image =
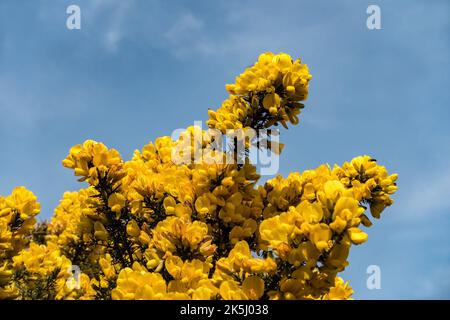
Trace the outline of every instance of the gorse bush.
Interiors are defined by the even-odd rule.
[[[13,190],[11,195],[0,198],[0,299],[349,299],[353,292],[350,286],[337,276],[348,264],[350,246],[364,243],[368,237],[360,228],[372,225],[366,209],[373,218],[379,218],[382,211],[393,203],[390,197],[396,190],[396,174],[391,175],[370,156],[360,156],[339,166],[322,165],[316,169],[292,173],[286,178],[278,176],[259,186],[256,166],[245,157],[249,146],[246,140],[244,152],[232,149],[232,159],[246,158],[242,163],[217,161],[230,156],[230,152],[208,149],[207,145],[214,140],[209,131],[190,126],[177,139],[162,137],[135,152],[130,161],[124,161],[118,151],[91,140],[71,148],[63,164],[88,185],[77,192],[66,192],[50,221],[37,223],[36,219],[41,207],[32,193],[21,186]],[[285,54],[265,53],[232,84],[225,86],[230,95],[216,111],[209,110],[208,127],[224,133],[271,128],[278,125],[297,124],[311,77],[307,66]],[[187,158],[200,151],[209,161],[175,163],[172,155],[177,148]],[[242,135],[236,134],[234,140],[243,140]],[[200,132],[200,140],[191,138]],[[266,148],[270,149],[275,144],[267,143]]]

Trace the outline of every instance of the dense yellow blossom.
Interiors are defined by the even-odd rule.
[[[309,82],[311,78],[308,67],[297,60],[293,61],[291,57],[284,53],[276,55],[272,53],[264,53],[259,58],[255,65],[249,68],[242,74],[236,78],[236,83],[225,86],[231,95],[216,112],[210,109],[208,125],[224,132],[229,129],[248,128],[267,128],[279,122],[285,127],[288,121],[295,125],[298,121],[298,115],[303,105],[298,102],[307,99]]]
[[[393,203],[391,196],[396,190],[397,174],[389,175],[386,169],[369,156],[360,156],[340,166],[321,165],[315,169],[291,173],[286,177],[276,176],[261,185],[256,165],[246,159],[242,162],[221,160],[238,160],[245,156],[250,144],[245,140],[244,152],[215,150],[209,145],[217,139],[214,132],[230,134],[239,142],[252,130],[269,129],[278,125],[297,124],[303,100],[307,98],[311,76],[307,66],[285,54],[263,53],[253,66],[237,77],[235,83],[225,86],[230,95],[217,110],[208,110],[208,130],[195,126],[188,127],[175,139],[169,136],[161,137],[135,151],[131,160],[123,160],[117,151],[91,139],[71,148],[63,163],[86,185],[77,192],[66,192],[49,223],[35,223],[40,207],[34,195],[22,187],[14,189],[10,196],[0,198],[0,299],[287,299],[350,299],[353,292],[350,286],[337,275],[347,267],[350,248],[368,241],[364,228],[372,224],[365,210],[370,209],[372,217],[379,218],[382,211]],[[258,148],[273,148],[278,142],[263,143],[265,138],[258,136]]]
[[[33,193],[22,187],[18,187],[13,190],[11,195],[4,197],[0,196],[0,299],[16,298],[19,293],[16,286],[11,282],[14,276],[13,259],[29,244],[31,235],[33,231],[36,221],[35,216],[40,212],[40,205]]]

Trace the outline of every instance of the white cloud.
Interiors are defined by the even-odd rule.
[[[89,3],[89,7],[82,9],[82,14],[85,14],[86,19],[90,22],[90,26],[96,24],[98,27],[101,40],[107,51],[116,52],[119,48],[121,40],[126,36],[127,25],[131,22],[126,20],[135,3],[134,0],[129,1],[109,0],[96,0]],[[100,22],[101,18],[105,20],[104,27],[103,29]]]
[[[104,42],[106,47],[109,51],[113,51],[113,52],[117,51],[119,43],[122,37],[122,35],[120,31],[116,28],[110,30],[105,34],[104,38]]]
[[[166,42],[166,46],[171,53],[177,57],[180,58],[189,54],[201,54],[206,56],[217,53],[217,45],[211,40],[205,27],[205,23],[201,19],[190,12],[186,11],[179,14],[174,23],[163,33],[163,37]]]
[[[192,14],[188,12],[183,14],[171,27],[165,34],[165,36],[168,40],[176,45],[185,41],[192,37],[196,33],[202,31],[204,25],[202,21],[201,21]]]

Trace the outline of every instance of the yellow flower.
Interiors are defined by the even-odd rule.
[[[97,221],[94,224],[94,235],[96,239],[106,241],[108,238],[108,233],[104,226],[101,222]]]
[[[319,223],[323,218],[323,211],[321,205],[318,203],[314,203],[312,204],[308,201],[303,201],[297,206],[297,210],[302,216],[305,222],[310,223]]]
[[[263,296],[264,292],[264,282],[260,277],[256,276],[249,276],[251,277],[246,277],[242,284],[242,289],[244,293],[249,299],[253,300],[257,300]]]
[[[198,213],[202,215],[206,215],[206,214],[210,213],[211,204],[210,203],[209,197],[205,196],[202,196],[198,198],[195,203],[195,208]]]
[[[110,207],[112,211],[116,213],[120,213],[122,209],[125,205],[126,201],[125,197],[122,194],[118,193],[113,193],[108,199],[108,206]]]
[[[343,279],[339,277],[336,277],[335,284],[331,289],[330,287],[329,293],[324,296],[324,299],[331,300],[346,300],[351,299],[351,295],[353,294],[353,289],[349,286],[348,282],[344,283]]]
[[[176,279],[180,277],[181,275],[183,265],[183,261],[177,256],[171,256],[165,260],[165,266],[170,275],[171,275]]]
[[[174,214],[176,209],[176,202],[174,198],[170,196],[169,196],[165,198],[163,202],[163,205],[165,209],[167,214]]]
[[[329,248],[329,243],[328,243],[331,239],[332,233],[330,229],[327,224],[321,223],[320,224],[316,224],[311,226],[310,233],[310,238],[318,250],[322,251]]]
[[[345,229],[347,225],[347,221],[340,217],[341,216],[336,216],[333,222],[329,224],[330,228],[338,233],[342,233]]]
[[[136,221],[134,220],[130,220],[132,221],[129,221],[126,228],[127,232],[127,234],[133,237],[139,237],[140,233],[140,230],[138,225]]]
[[[366,242],[368,238],[368,235],[358,228],[350,228],[349,230],[348,228],[348,233],[351,240],[354,244],[360,244]]]
[[[115,277],[116,274],[112,263],[112,259],[110,254],[106,254],[105,257],[100,258],[99,263],[100,266],[106,278],[111,278]]]
[[[133,269],[129,268],[122,269],[117,280],[117,287],[112,290],[112,299],[117,300],[158,300],[165,299],[167,291],[167,287],[165,281],[159,273],[151,273],[140,270],[135,266]]]
[[[268,241],[273,248],[277,248],[282,243],[288,244],[289,240],[288,240],[293,231],[295,227],[295,222],[298,218],[299,214],[295,211],[290,211],[265,220],[260,224],[260,230],[259,230],[262,240]]]
[[[74,170],[75,176],[81,176],[80,181],[87,181],[93,185],[98,183],[99,173],[103,175],[110,171],[110,177],[116,180],[120,180],[123,176],[123,173],[119,171],[115,171],[122,162],[120,155],[115,149],[107,149],[105,145],[91,140],[87,140],[81,145],[77,145],[71,148],[67,157],[62,162],[63,166]]]
[[[263,100],[263,105],[271,114],[275,114],[277,113],[281,103],[281,100],[278,94],[274,93],[270,93],[265,96]]]
[[[308,241],[302,243],[296,248],[290,251],[287,259],[289,263],[297,267],[305,263],[306,265],[313,266],[316,262],[320,255],[320,251],[318,251],[314,244]]]
[[[242,239],[251,237],[257,229],[257,222],[253,219],[247,219],[242,226],[235,226],[231,231],[229,236],[231,243],[235,244],[236,243]]]
[[[220,293],[221,297],[225,300],[243,300],[248,298],[239,286],[235,281],[224,281],[220,286]]]

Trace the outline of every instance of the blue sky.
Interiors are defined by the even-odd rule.
[[[287,52],[308,64],[313,75],[309,97],[300,124],[280,136],[286,146],[280,161],[280,174],[312,168],[324,162],[339,164],[361,154],[370,154],[391,171],[399,174],[399,190],[395,197],[395,203],[369,231],[369,242],[352,250],[349,268],[343,275],[355,289],[355,298],[416,299],[450,298],[450,249],[448,237],[450,202],[450,128],[449,93],[450,49],[450,2],[446,1],[233,1],[134,1],[114,0],[28,1],[0,0],[0,194],[7,195],[14,186],[23,185],[35,192],[42,204],[42,217],[49,218],[64,191],[81,188],[71,173],[60,164],[71,146],[87,139],[95,139],[119,150],[125,158],[130,158],[133,151],[159,136],[170,135],[173,129],[187,126],[207,117],[207,107],[217,108],[227,96],[224,86],[266,51]],[[66,30],[66,7],[71,4],[80,5],[82,13],[82,30]],[[382,30],[366,29],[366,7],[371,4],[380,5]],[[381,290],[366,289],[366,267],[374,264],[381,267]]]

